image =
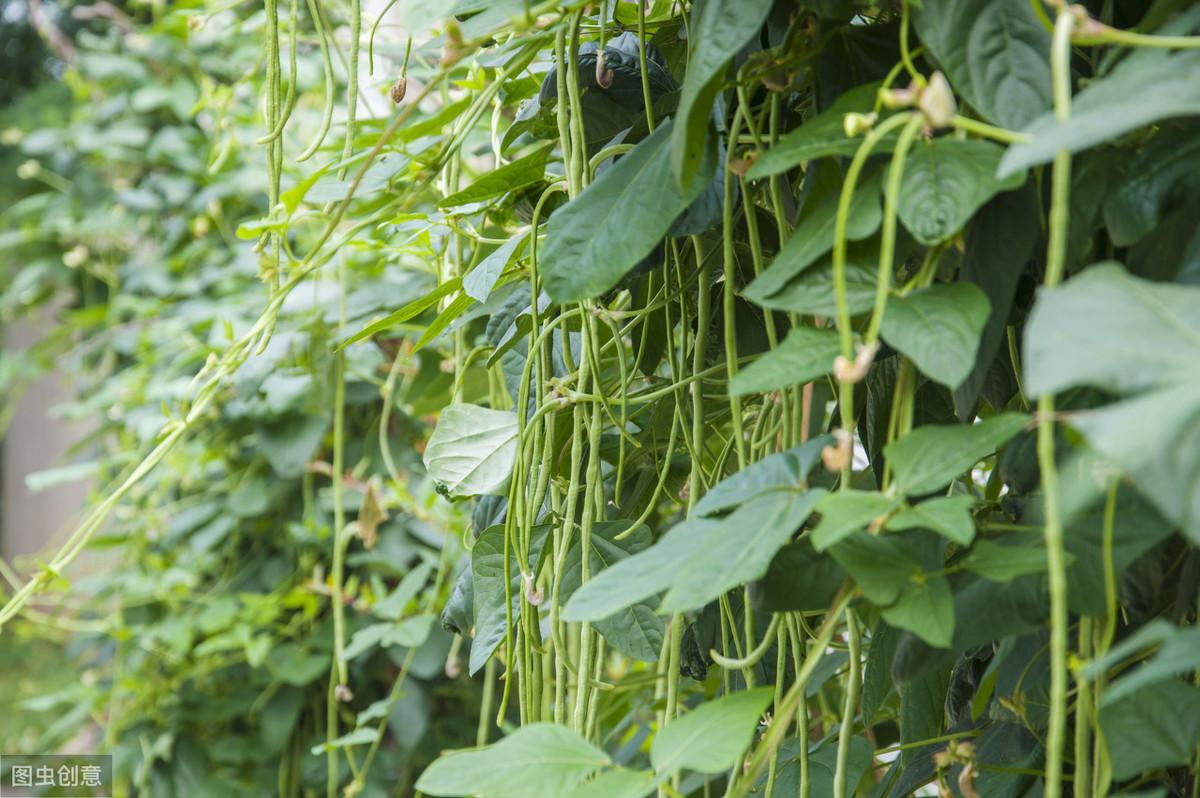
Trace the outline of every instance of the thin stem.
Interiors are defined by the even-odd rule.
[[[1046,740],[1045,795],[1049,798],[1061,798],[1066,727],[1068,678],[1068,617],[1066,568],[1053,423],[1055,400],[1050,392],[1038,398],[1039,422],[1037,433],[1037,451],[1044,507],[1044,538],[1046,546],[1050,597],[1050,706]],[[1064,266],[1068,221],[1071,161],[1069,150],[1056,153],[1053,163],[1048,253],[1044,286],[1052,288],[1061,281]],[[1056,20],[1051,58],[1055,112],[1057,119],[1066,120],[1070,115],[1070,47],[1075,18],[1065,7]]]

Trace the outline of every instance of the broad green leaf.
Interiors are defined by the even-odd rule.
[[[734,587],[759,578],[765,574],[776,552],[787,543],[825,493],[823,489],[814,488],[803,492],[775,492],[762,495],[742,506],[721,521],[719,527],[696,547],[688,558],[673,565],[674,571],[671,586],[663,600],[663,611],[683,611],[700,607]]]
[[[662,619],[654,610],[653,602],[640,601],[606,618],[595,620],[592,625],[616,649],[632,659],[650,662],[658,660],[665,628]],[[651,534],[646,526],[639,527],[621,541],[615,537],[628,529],[628,522],[614,521],[596,524],[591,533],[591,556],[589,562],[589,573],[594,576],[622,561],[649,548],[651,544]],[[581,541],[576,539],[567,552],[559,599],[565,603],[581,584]]]
[[[804,214],[790,238],[766,270],[747,286],[742,294],[755,303],[780,291],[795,277],[803,272],[833,247],[836,228],[836,213],[840,192],[835,190],[824,196],[808,213]],[[871,236],[879,227],[882,220],[882,211],[880,203],[881,173],[877,172],[860,180],[853,195],[848,216],[846,234],[848,240],[857,241]]]
[[[814,611],[828,608],[834,596],[847,577],[846,573],[832,557],[816,552],[809,540],[803,538],[782,547],[772,560],[766,574],[755,583],[754,607],[771,612],[800,611]]]
[[[635,771],[622,768],[616,768],[602,772],[597,778],[587,782],[566,794],[562,798],[642,798],[654,790],[655,781],[653,773],[646,771]]]
[[[955,478],[1003,445],[1027,423],[1028,418],[1022,414],[1006,413],[976,424],[966,425],[928,425],[917,428],[903,437],[888,444],[884,449],[884,453],[894,473],[896,490],[908,495],[921,495],[943,488]]]
[[[848,138],[844,131],[844,118],[847,113],[868,113],[873,109],[881,83],[874,82],[843,92],[827,110],[803,122],[799,126],[780,137],[776,143],[758,157],[745,176],[749,179],[756,180],[786,171],[804,162],[827,156],[852,156],[862,143],[862,138]],[[898,135],[897,131],[876,145],[875,153],[889,151]]]
[[[443,209],[452,208],[493,199],[542,181],[544,177],[546,164],[555,142],[545,142],[533,152],[521,158],[486,172],[468,186],[439,200],[436,207]]]
[[[863,531],[852,535],[830,548],[830,554],[849,573],[868,600],[879,606],[887,606],[895,601],[912,576],[920,572],[920,566],[910,555],[908,548],[901,541],[889,536],[873,536]]]
[[[288,642],[274,647],[265,661],[265,666],[272,676],[284,683],[298,687],[306,686],[329,671],[331,658],[328,652],[306,650],[294,643]]]
[[[424,463],[431,477],[438,482],[440,492],[452,497],[488,494],[503,494],[510,478],[517,447],[518,423],[516,414],[510,411],[499,411],[468,404],[451,404],[443,410],[424,453]]]
[[[910,631],[931,645],[940,648],[948,648],[953,638],[955,622],[955,610],[953,596],[947,579],[943,576],[923,576],[906,584],[895,604],[882,609],[882,616],[892,626]]]
[[[691,518],[673,527],[658,541],[646,551],[621,561],[597,574],[575,592],[562,611],[563,619],[571,622],[603,620],[626,607],[632,606],[668,588],[680,564],[693,552],[696,541],[705,539],[721,524],[717,521],[700,518]]]
[[[707,515],[746,503],[763,494],[775,491],[793,491],[805,487],[805,479],[819,459],[824,447],[834,442],[833,436],[821,435],[796,447],[764,458],[738,471],[709,490],[697,503],[694,509],[696,515]]]
[[[1200,543],[1200,374],[1191,382],[1156,391],[1100,409],[1080,413],[1071,421],[1095,450],[1126,473],[1167,519],[1181,526],[1193,542]]]
[[[751,742],[759,719],[772,700],[773,692],[771,688],[759,688],[732,693],[716,700],[702,703],[698,708],[666,725],[654,738],[650,756],[653,767],[661,777],[685,769],[707,774],[719,773],[727,770],[737,763]]]
[[[877,518],[884,516],[899,506],[902,500],[899,496],[892,497],[877,492],[848,489],[826,494],[816,507],[822,518],[812,532],[812,542],[817,551],[823,551],[855,532],[866,527]]]
[[[833,277],[832,254],[826,254],[813,265],[786,282],[774,293],[763,295],[756,289],[752,296],[748,289],[744,294],[746,298],[765,308],[796,313],[835,317],[838,309]],[[852,242],[847,246],[846,277],[846,300],[851,314],[861,313],[873,308],[877,286],[878,259],[880,243],[876,235],[863,240]]]
[[[507,633],[506,592],[504,574],[504,524],[496,524],[483,531],[476,540],[471,552],[471,576],[473,617],[472,621],[473,631],[468,673],[472,675],[484,666]],[[509,578],[509,593],[512,597],[512,617],[515,625],[520,616],[522,582],[521,571],[515,553],[510,551]],[[530,561],[527,566],[529,570],[535,569],[549,529],[548,525],[539,525],[531,531]]]
[[[675,185],[688,190],[705,185],[708,181],[701,176],[710,115],[728,63],[761,28],[772,7],[772,0],[741,0],[736,3],[711,0],[700,5],[690,29],[691,48],[677,109],[675,128],[672,132],[671,164]],[[669,186],[663,185],[657,191],[667,191]]]
[[[834,781],[837,770],[837,759],[838,741],[836,734],[823,742],[820,747],[808,754],[810,796],[831,796],[835,794]],[[800,765],[798,755],[798,741],[791,736],[779,747],[779,763],[774,785],[774,796],[800,796]],[[845,772],[851,795],[872,765],[873,747],[864,736],[857,735],[851,738],[850,750]],[[756,784],[754,795],[764,795],[768,775],[764,772]]]
[[[888,299],[881,328],[883,339],[910,358],[921,371],[935,381],[953,390],[967,378],[974,366],[982,332],[989,314],[989,304],[986,296],[977,286],[967,283],[930,285],[905,296],[893,295]]]
[[[969,545],[975,536],[975,526],[970,512],[975,500],[969,496],[951,496],[931,499],[904,509],[894,515],[887,521],[886,529],[894,531],[901,531],[914,528],[923,528],[928,529],[960,545]]]
[[[1173,200],[1200,176],[1200,126],[1177,124],[1160,130],[1125,164],[1119,180],[1106,186],[1102,195],[1104,223],[1115,246],[1133,245],[1156,229]],[[1195,231],[1194,210],[1188,213],[1188,232]]]
[[[1128,779],[1148,770],[1185,764],[1191,761],[1200,740],[1200,688],[1175,678],[1144,687],[1114,703],[1102,707],[1099,714],[1099,725],[1110,758],[1113,778]]]
[[[962,565],[969,570],[995,582],[1009,582],[1022,575],[1041,572],[1047,569],[1046,551],[1040,546],[1007,545],[988,540],[980,540],[975,543],[970,552],[962,561]]]
[[[468,273],[462,277],[462,289],[466,295],[480,302],[486,301],[504,270],[519,248],[528,238],[528,234],[521,234],[512,238],[487,256]]]
[[[914,24],[921,40],[944,71],[955,89],[990,121],[1009,129],[1021,129],[1051,107],[1050,33],[1042,26],[1028,0],[922,0],[914,17]]]
[[[1025,389],[1035,396],[1086,384],[1121,394],[1196,381],[1196,364],[1200,362],[1200,287],[1151,282],[1130,275],[1117,263],[1103,263],[1092,266],[1054,289],[1042,289],[1025,328],[1023,360]]]
[[[836,331],[805,326],[795,326],[789,331],[784,341],[775,348],[766,352],[744,369],[735,375],[729,386],[730,395],[738,395],[768,391],[813,380],[830,372],[835,358],[840,352],[839,336]]]
[[[1158,647],[1153,655],[1106,687],[1103,693],[1102,705],[1109,705],[1142,688],[1177,675],[1184,675],[1200,667],[1200,627],[1177,627],[1162,618],[1152,621],[1123,640],[1101,657],[1088,664],[1081,672],[1085,678],[1094,679],[1138,653],[1150,647]]]
[[[980,207],[997,193],[1018,187],[1025,179],[1024,173],[1015,173],[1002,181],[994,176],[1004,151],[997,145],[983,140],[960,140],[949,137],[917,142],[909,152],[903,172],[897,210],[900,220],[920,244],[930,246],[944,242],[962,229]]]
[[[1005,154],[998,173],[1003,176],[1051,161],[1058,151],[1078,152],[1164,119],[1200,114],[1200,82],[1193,78],[1200,70],[1200,52],[1193,49],[1174,52],[1147,48],[1133,53],[1115,67],[1110,74],[1092,81],[1072,99],[1070,119],[1060,120],[1047,111],[1023,129],[1032,141],[1012,145]]]
[[[677,216],[684,210],[710,180],[715,164],[715,148],[710,148],[703,174],[685,191],[680,189],[670,173],[669,153],[672,124],[669,120],[657,126],[654,132],[605,171],[576,198],[556,211],[549,219],[544,249],[540,250],[538,268],[548,294],[557,302],[564,303],[590,298],[610,289],[660,242]]]
[[[566,727],[549,723],[535,723],[523,727],[493,745],[443,754],[426,769],[417,781],[416,789],[430,796],[480,796],[484,798],[527,798],[531,795],[567,795],[591,775],[610,762],[606,755]]]
[[[1035,395],[1086,384],[1120,394],[1137,393],[1138,397],[1079,414],[1071,420],[1095,450],[1126,472],[1165,517],[1184,527],[1193,540],[1200,540],[1200,382],[1194,369],[1200,349],[1200,287],[1151,283],[1129,275],[1117,264],[1097,264],[1061,286],[1041,293],[1026,326],[1025,352],[1026,388]]]

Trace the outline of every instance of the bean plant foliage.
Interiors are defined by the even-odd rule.
[[[264,5],[185,3],[76,13],[61,82],[45,80],[16,101],[52,114],[4,112],[6,161],[21,164],[1,243],[20,263],[2,297],[6,319],[56,299],[65,330],[0,371],[11,387],[60,356],[84,375],[72,415],[104,417],[81,462],[39,478],[46,484],[91,473],[99,486],[89,512],[63,548],[15,574],[0,617],[5,644],[38,636],[64,641],[89,678],[38,703],[70,713],[42,742],[60,741],[91,717],[128,794],[164,795],[725,796],[1196,796],[1200,771],[1200,145],[1200,6],[1180,0],[1050,3],[1015,0],[402,1],[378,17],[354,0]],[[113,550],[101,572],[74,580],[68,567],[84,548]]]

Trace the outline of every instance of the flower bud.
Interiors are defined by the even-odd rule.
[[[877,120],[878,115],[873,112],[864,114],[853,112],[845,114],[843,121],[843,126],[845,135],[852,138],[860,136],[868,132]]]
[[[338,684],[335,688],[335,698],[342,703],[347,703],[353,700],[353,693],[347,685],[343,684]]]
[[[389,91],[390,98],[394,104],[400,104],[405,97],[407,85],[407,77],[402,75],[398,78]]]
[[[943,74],[939,71],[933,73],[928,84],[920,93],[917,105],[931,127],[936,129],[950,127],[957,112],[956,102],[952,91]]]

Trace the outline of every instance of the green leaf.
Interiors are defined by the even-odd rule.
[[[1200,739],[1200,687],[1173,679],[1144,687],[1114,703],[1102,707],[1099,714],[1099,724],[1112,766],[1112,774],[1115,779],[1128,779],[1148,770],[1190,763]]]
[[[962,564],[965,568],[995,582],[1009,582],[1023,575],[1045,571],[1048,567],[1044,548],[1037,546],[1006,545],[989,540],[981,540],[976,542],[969,554],[963,559]]]
[[[456,277],[442,283],[427,294],[397,310],[371,323],[342,341],[337,347],[339,351],[353,344],[390,329],[417,316],[436,305],[441,299],[452,294],[461,289],[462,278]]]
[[[924,0],[915,11],[914,24],[921,40],[944,71],[955,88],[991,122],[1010,129],[1021,129],[1051,107],[1051,72],[1049,62],[1051,39],[1027,0]]]
[[[914,506],[903,509],[890,518],[886,526],[887,530],[900,531],[915,528],[929,529],[947,539],[964,546],[969,545],[975,536],[975,527],[970,511],[975,501],[972,496],[953,496],[930,499]]]
[[[616,649],[632,659],[654,663],[658,659],[663,639],[664,625],[661,617],[656,613],[652,602],[640,601],[606,618],[594,621],[593,626]],[[651,544],[650,530],[643,525],[621,540],[614,539],[628,529],[628,523],[620,521],[597,523],[591,531],[591,556],[589,562],[589,573],[594,576],[622,561],[649,548]],[[576,539],[567,552],[560,589],[560,600],[566,602],[581,585],[581,541]]]
[[[1047,111],[1023,129],[1032,141],[1011,145],[999,166],[999,175],[1005,176],[1052,160],[1058,151],[1077,152],[1118,137],[1142,127],[1169,118],[1200,114],[1200,82],[1193,78],[1200,70],[1200,51],[1186,50],[1176,52],[1147,48],[1129,55],[1107,75],[1092,82],[1072,98],[1070,119],[1060,120]]]
[[[894,473],[896,489],[906,495],[920,495],[939,490],[1001,446],[1027,424],[1028,418],[1022,414],[1006,413],[976,424],[966,425],[930,425],[922,426],[884,447],[884,453]]]
[[[873,110],[881,82],[871,82],[854,88],[841,94],[829,108],[780,137],[776,143],[758,157],[747,173],[747,179],[756,180],[786,171],[804,162],[827,156],[853,156],[862,142],[862,138],[848,138],[844,131],[844,118],[847,113],[867,113]],[[874,153],[889,152],[899,134],[895,131],[877,144]]]
[[[943,576],[924,576],[906,584],[895,604],[882,609],[882,616],[892,626],[910,631],[931,645],[940,648],[948,648],[952,642],[955,624],[955,610],[953,596],[947,579]]]
[[[761,28],[772,7],[772,0],[742,0],[736,3],[711,0],[701,5],[694,16],[689,38],[692,44],[677,109],[676,124],[672,132],[671,164],[675,185],[687,190],[704,186],[708,181],[701,176],[710,115],[728,63]],[[658,192],[671,190],[667,185],[661,185]]]
[[[1127,246],[1141,240],[1158,226],[1171,201],[1200,177],[1200,128],[1193,124],[1172,126],[1158,132],[1124,165],[1123,178],[1102,195],[1104,223],[1115,246]],[[1187,231],[1195,231],[1194,210],[1188,216]]]
[[[679,566],[693,551],[694,542],[708,538],[711,532],[721,525],[718,521],[693,517],[673,527],[658,541],[646,551],[621,561],[597,574],[574,593],[562,611],[562,618],[568,622],[601,620],[667,589]]]
[[[822,518],[812,532],[812,542],[817,551],[823,551],[855,532],[866,527],[878,517],[886,515],[898,506],[903,499],[898,496],[886,496],[882,493],[849,489],[837,491],[824,496],[816,507]]]
[[[544,249],[540,251],[538,268],[548,294],[558,303],[572,302],[596,296],[610,289],[660,242],[677,216],[691,203],[710,179],[715,166],[715,146],[705,160],[705,174],[686,191],[680,190],[670,174],[669,151],[672,122],[668,120],[605,171],[576,198],[559,209],[550,217]]]
[[[506,592],[504,574],[504,524],[497,524],[483,531],[476,540],[471,552],[471,563],[473,622],[474,631],[470,653],[469,674],[473,675],[484,666],[507,632]],[[509,593],[512,597],[512,617],[515,625],[520,616],[520,597],[523,586],[521,572],[515,553],[510,551],[509,578]],[[540,525],[532,529],[528,569],[535,569],[549,529],[549,525]]]
[[[565,795],[609,762],[608,757],[574,732],[562,726],[549,723],[535,723],[523,727],[495,744],[478,749],[457,751],[442,755],[423,772],[416,785],[416,789],[431,796],[480,796],[484,798],[527,798],[532,795]]]
[[[682,611],[701,607],[731,588],[764,576],[777,550],[786,544],[825,493],[823,489],[815,488],[801,493],[775,492],[760,496],[731,513],[704,540],[699,541],[689,557],[673,565],[674,571],[671,586],[663,600],[663,611]]]
[[[1086,384],[1120,394],[1135,393],[1139,396],[1101,409],[1079,413],[1071,420],[1095,450],[1125,471],[1165,517],[1184,527],[1193,540],[1200,541],[1200,380],[1194,370],[1200,351],[1200,287],[1151,283],[1129,275],[1117,264],[1097,264],[1061,286],[1041,292],[1025,330],[1026,389],[1035,395]]]
[[[1120,394],[1196,381],[1195,365],[1200,362],[1200,287],[1151,282],[1130,275],[1117,263],[1102,263],[1089,267],[1076,277],[1055,288],[1041,290],[1025,329],[1023,360],[1026,390],[1033,396],[1060,391],[1085,384]]]
[[[996,179],[995,173],[1004,151],[996,144],[980,140],[961,140],[945,137],[917,143],[909,153],[903,172],[897,210],[900,219],[920,244],[931,246],[946,241],[962,229],[979,208],[997,193],[1018,187],[1025,179],[1024,173],[1015,173],[1003,180]]]
[[[1177,675],[1184,675],[1200,666],[1200,627],[1177,627],[1162,618],[1152,621],[1123,640],[1104,655],[1088,664],[1081,672],[1083,678],[1094,679],[1147,648],[1158,647],[1154,654],[1114,683],[1107,685],[1103,693],[1102,706],[1114,703],[1144,687]]]
[[[430,614],[416,616],[397,622],[384,622],[369,625],[355,632],[351,639],[342,652],[343,661],[349,662],[368,650],[378,646],[385,648],[396,645],[407,647],[414,647],[422,645],[428,637],[433,626],[434,616]]]
[[[711,488],[697,503],[694,509],[696,515],[708,515],[746,503],[763,494],[775,491],[793,491],[805,487],[805,479],[819,459],[823,448],[834,443],[833,436],[821,435],[796,447],[764,458],[742,469]]]
[[[970,224],[965,237],[965,251],[958,279],[978,285],[988,298],[991,311],[982,332],[975,363],[971,372],[954,390],[955,409],[959,418],[965,421],[972,417],[978,399],[988,381],[988,376],[997,362],[1008,363],[1007,355],[996,356],[1002,349],[1018,283],[1040,234],[1037,193],[1034,181],[1027,181],[1020,190],[1000,194],[982,208]]]
[[[622,768],[616,768],[603,772],[596,778],[567,793],[563,798],[642,798],[655,789],[654,774],[647,771],[634,771]]]
[[[988,319],[989,305],[987,298],[977,286],[967,283],[934,284],[905,296],[893,295],[888,298],[881,329],[883,339],[910,358],[921,371],[935,381],[953,390],[966,379],[974,367],[983,329]]]
[[[756,303],[778,292],[833,247],[836,227],[836,213],[840,191],[836,189],[822,197],[812,209],[803,216],[790,238],[766,270],[747,286],[743,293],[746,298]],[[870,237],[879,227],[882,220],[882,211],[880,203],[881,173],[877,172],[859,182],[853,195],[848,215],[846,234],[848,240],[855,241]]]
[[[772,700],[773,690],[768,687],[731,693],[717,700],[703,703],[696,709],[670,723],[657,733],[651,747],[651,763],[660,777],[685,769],[707,774],[716,774],[727,770],[737,763],[751,742],[759,719]]]
[[[1191,382],[1153,392],[1100,409],[1077,414],[1071,421],[1092,447],[1106,459],[1124,471],[1165,517],[1181,527],[1194,543],[1200,543],[1200,375]]]
[[[462,277],[462,289],[466,295],[480,302],[486,301],[506,267],[518,249],[529,238],[527,233],[514,237],[489,254],[468,273]]]
[[[775,293],[763,294],[756,289],[751,293],[749,287],[744,294],[746,298],[765,308],[803,314],[834,316],[838,313],[836,293],[833,279],[832,256],[828,254],[785,283]],[[878,236],[872,236],[862,241],[851,242],[847,247],[846,276],[846,299],[851,314],[859,314],[872,308],[875,300],[880,242]],[[903,256],[898,246],[897,260]]]
[[[908,549],[901,541],[894,538],[873,536],[864,532],[852,535],[831,547],[830,554],[849,573],[868,600],[879,606],[887,606],[896,600],[912,576],[920,572],[919,564],[910,556]]]
[[[833,360],[840,352],[839,337],[835,330],[796,326],[789,331],[786,338],[776,348],[766,352],[744,369],[735,375],[729,386],[730,395],[741,395],[766,391],[810,381],[829,373],[832,369]]]
[[[502,495],[508,484],[516,454],[518,429],[517,415],[513,412],[492,410],[475,405],[459,403],[447,406],[442,412],[424,453],[424,463],[430,475],[449,496]]]
[[[770,612],[801,611],[814,611],[828,608],[837,591],[847,577],[846,572],[832,557],[816,552],[809,540],[803,538],[782,547],[772,560],[767,572],[755,585],[754,607]]]
[[[436,206],[441,209],[452,208],[493,199],[542,181],[544,177],[546,164],[555,142],[545,142],[531,153],[521,158],[486,172],[468,186],[439,200]]]

